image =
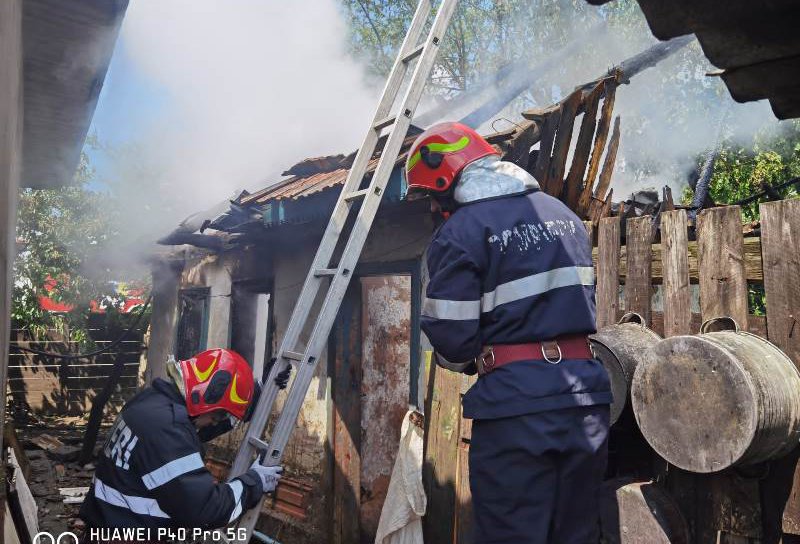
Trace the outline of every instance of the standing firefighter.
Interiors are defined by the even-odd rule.
[[[463,416],[473,419],[470,459],[470,480],[475,519],[475,544],[584,544],[597,541],[598,488],[605,471],[611,395],[609,379],[601,363],[594,359],[586,336],[595,331],[594,279],[588,234],[579,218],[560,201],[540,191],[535,179],[514,164],[500,161],[496,151],[472,129],[457,123],[441,123],[424,132],[413,144],[406,167],[410,198],[430,195],[432,211],[447,217],[430,244],[427,256],[429,279],[421,326],[435,349],[436,363],[447,369],[480,376],[463,400]]]
[[[246,419],[258,391],[251,369],[245,360],[235,352],[225,349],[213,349],[201,353],[188,360],[168,363],[169,380],[157,379],[124,406],[100,454],[90,490],[79,514],[88,528],[129,527],[219,528],[231,522],[257,503],[263,493],[273,491],[280,477],[281,467],[264,467],[256,462],[248,471],[227,483],[216,484],[201,458],[201,442],[231,429],[234,422]]]

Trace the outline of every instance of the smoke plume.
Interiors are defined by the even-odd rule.
[[[139,0],[131,3],[120,34],[126,51],[150,86],[159,89],[166,98],[156,119],[132,135],[133,147],[115,158],[116,187],[129,204],[128,227],[151,241],[177,225],[185,216],[231,197],[235,189],[259,189],[280,178],[280,173],[296,161],[311,156],[349,151],[356,147],[373,112],[378,91],[367,86],[361,65],[347,55],[347,29],[335,0],[306,0],[302,3],[243,0]]]

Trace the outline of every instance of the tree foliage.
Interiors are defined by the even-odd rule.
[[[722,204],[734,204],[762,191],[767,187],[778,185],[800,175],[800,122],[795,121],[784,126],[779,133],[757,134],[752,143],[724,145],[716,161],[709,191],[712,201]],[[741,206],[744,221],[756,221],[759,217],[758,201]],[[777,191],[782,198],[796,198],[798,194],[797,186],[790,186]],[[684,191],[683,200],[686,204],[691,201],[692,191],[688,187]]]
[[[437,56],[428,90],[434,94],[446,97],[469,88],[496,73],[500,68],[520,59],[544,59],[575,39],[591,40],[598,31],[597,24],[602,21],[623,34],[642,32],[642,28],[633,28],[629,20],[636,1],[623,0],[598,9],[581,0],[461,0]],[[383,79],[390,69],[417,4],[416,0],[343,0],[342,5],[350,24],[352,51],[368,60],[373,74]],[[571,80],[571,74],[579,72],[596,57],[596,51],[587,48],[576,54],[574,61],[557,67],[559,74],[534,86],[526,95],[530,103],[549,102],[563,92],[552,81]],[[607,67],[599,64],[598,72]]]
[[[115,219],[120,202],[111,193],[94,189],[91,185],[97,175],[88,155],[84,150],[72,185],[50,189],[21,189],[19,195],[17,231],[18,254],[14,266],[14,285],[12,307],[12,318],[17,326],[27,329],[37,337],[44,336],[46,329],[69,330],[71,340],[83,343],[88,342],[86,326],[91,301],[105,301],[106,310],[112,317],[116,315],[114,302],[121,303],[112,281],[125,280],[124,272],[106,267],[103,255],[115,242],[120,235]],[[66,313],[52,313],[42,309],[39,302],[40,295],[46,295],[56,301],[72,306],[73,310]],[[96,143],[90,138],[89,145]]]

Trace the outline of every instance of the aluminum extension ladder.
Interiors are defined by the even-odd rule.
[[[265,386],[231,470],[233,476],[246,472],[258,454],[264,454],[263,465],[268,466],[279,465],[316,368],[374,219],[428,77],[432,69],[436,52],[459,0],[441,0],[429,33],[421,44],[420,40],[432,9],[431,0],[420,0],[414,16],[389,76],[372,122],[358,151],[301,291]],[[261,440],[279,390],[274,381],[275,377],[290,365],[297,366],[295,378],[268,444]],[[298,347],[299,336],[312,314],[312,306],[324,282],[328,284],[323,303],[314,317],[313,329],[305,348]],[[375,172],[367,188],[359,189],[383,130],[388,128],[388,136]],[[338,264],[332,263],[334,252],[343,236],[344,227],[352,206],[361,204]],[[239,535],[245,527],[249,541],[261,508],[261,503],[243,515],[235,526]],[[391,115],[392,108],[404,82],[413,59],[418,59],[397,115]]]

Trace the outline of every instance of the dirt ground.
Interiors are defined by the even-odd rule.
[[[84,417],[60,417],[56,418],[29,420],[15,425],[17,436],[30,465],[30,472],[28,483],[37,505],[40,531],[46,531],[56,534],[76,528],[80,523],[77,519],[80,504],[65,504],[59,488],[89,487],[94,471],[94,464],[80,465],[76,462],[77,453],[82,446],[86,423]],[[49,452],[34,444],[33,440],[43,435],[48,435],[61,441],[65,446],[60,452]],[[113,420],[109,419],[101,428],[95,447],[95,454],[102,445]]]

